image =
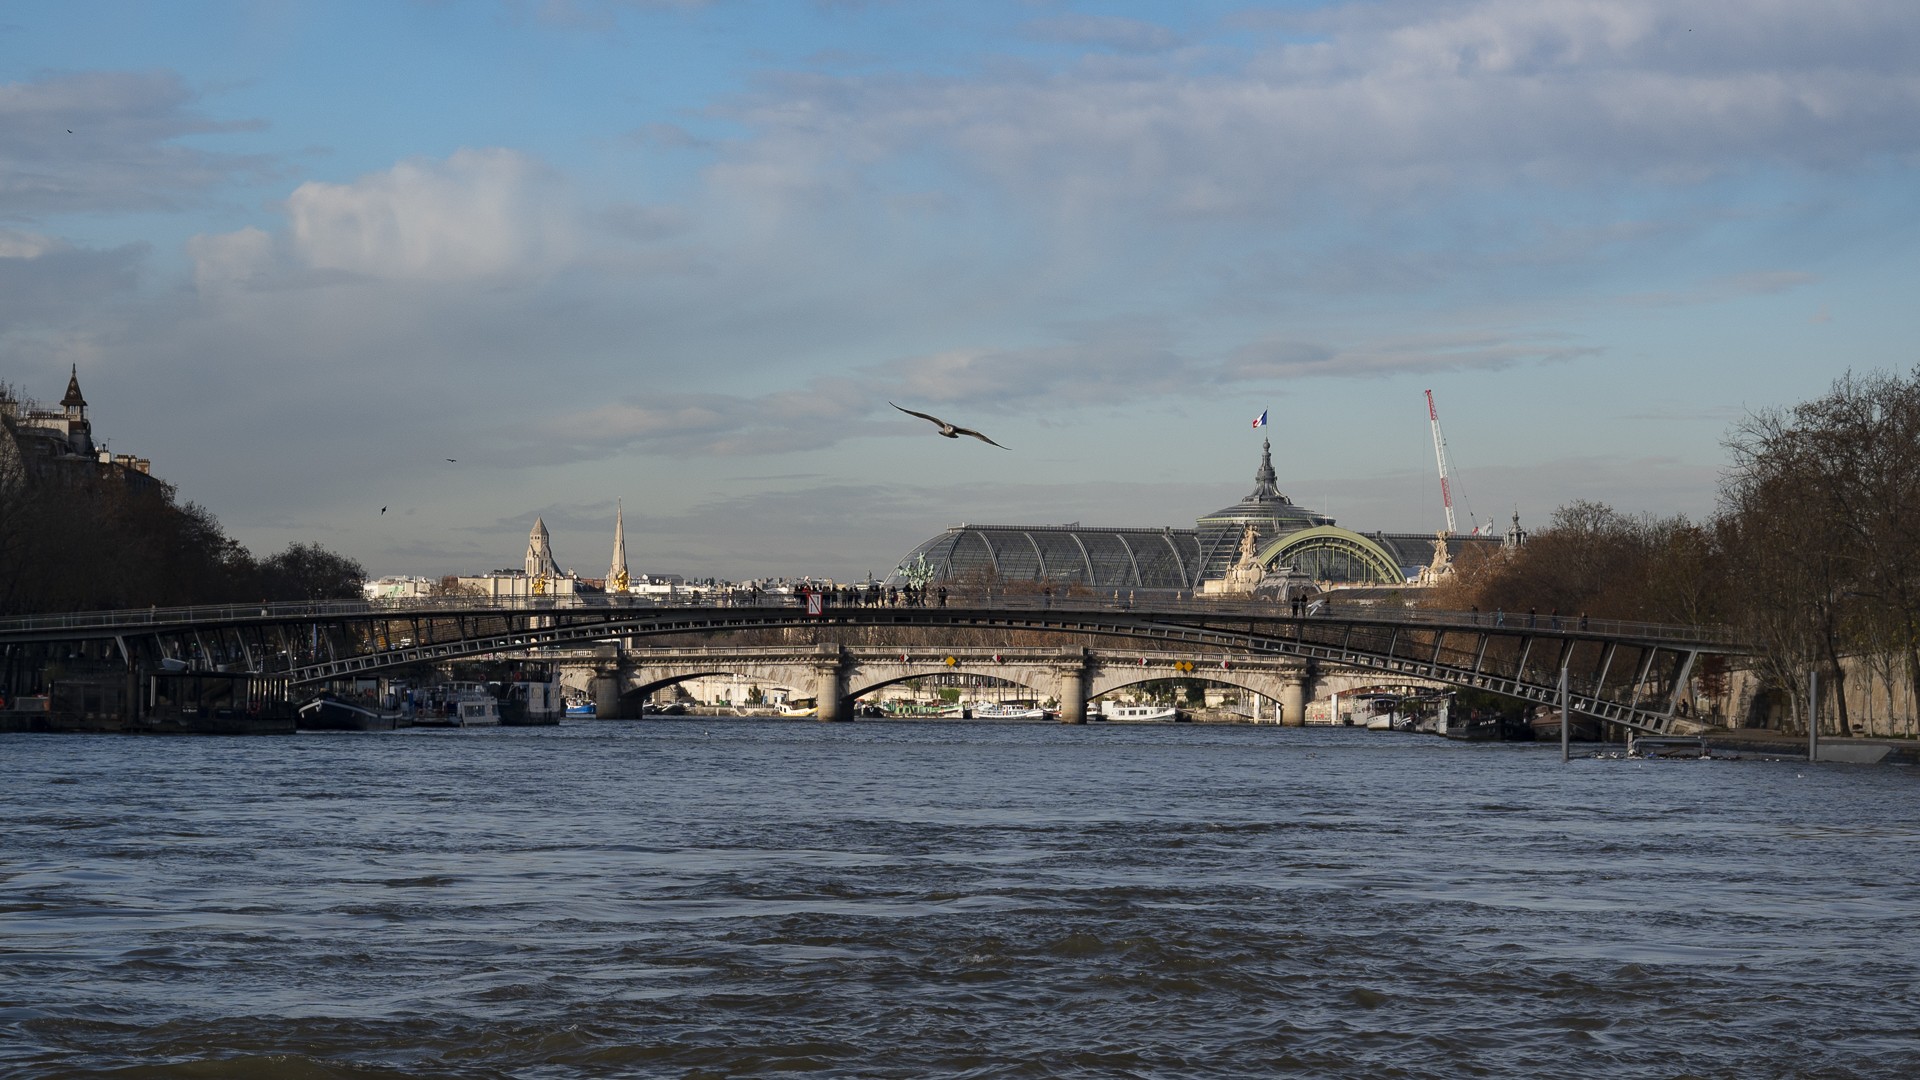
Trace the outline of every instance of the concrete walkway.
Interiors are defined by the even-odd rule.
[[[1842,763],[1920,765],[1920,741],[1910,739],[1843,737],[1822,734],[1818,742],[1820,761]],[[1806,759],[1808,744],[1805,733],[1792,733],[1763,729],[1740,728],[1736,729],[1709,729],[1703,733],[1710,749],[1741,753]]]

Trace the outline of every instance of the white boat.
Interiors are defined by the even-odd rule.
[[[971,706],[971,716],[975,719],[1000,720],[1042,720],[1046,718],[1046,710],[1040,707],[1011,703],[990,703]]]
[[[1359,695],[1354,715],[1356,724],[1373,731],[1413,731],[1421,717],[1414,699],[1401,694],[1387,693]]]
[[[1168,706],[1146,705],[1104,702],[1100,714],[1101,718],[1109,722],[1126,723],[1146,723],[1173,722],[1179,719],[1178,709]]]
[[[455,727],[500,726],[502,719],[499,699],[482,688],[463,689],[450,700]]]
[[[500,702],[501,722],[506,725],[517,726],[552,725],[560,722],[566,708],[561,685],[557,678],[548,680],[534,679],[519,679],[502,684],[489,684],[489,689]]]
[[[450,683],[435,687],[425,720],[417,714],[414,721],[416,726],[442,726],[465,727],[500,726],[502,718],[499,699],[480,683]]]

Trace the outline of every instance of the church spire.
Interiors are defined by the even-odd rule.
[[[626,558],[623,517],[623,509],[618,499],[616,507],[616,526],[612,559],[605,587],[609,593],[627,593],[631,581]]]

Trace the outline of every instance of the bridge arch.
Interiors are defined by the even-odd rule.
[[[1025,674],[1027,678],[1018,678],[1016,672],[979,670],[963,667],[947,667],[941,666],[918,672],[889,673],[883,676],[871,677],[865,681],[849,680],[847,697],[857,699],[880,689],[916,679],[945,675],[967,675],[998,680],[1012,686],[1030,691],[1037,696],[1046,696],[1055,693],[1055,687],[1042,685],[1031,677],[1038,673],[1029,668],[1017,674]]]
[[[1203,669],[1188,673],[1169,674],[1163,671],[1131,673],[1123,667],[1119,674],[1099,673],[1090,680],[1088,698],[1093,699],[1147,683],[1175,680],[1230,687],[1275,700],[1280,699],[1287,684],[1301,676],[1267,672],[1248,672]]]
[[[650,695],[660,690],[701,678],[733,678],[746,679],[767,683],[776,687],[783,687],[787,684],[777,677],[763,677],[762,673],[732,668],[708,668],[699,670],[676,671],[664,675],[657,672],[642,672],[642,678],[632,683],[623,690],[623,696],[629,697]],[[789,688],[798,692],[808,684],[804,681],[799,681]],[[803,692],[812,693],[810,687]]]

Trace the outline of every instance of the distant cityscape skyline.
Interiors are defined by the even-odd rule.
[[[514,564],[537,516],[564,564],[600,576],[619,498],[634,573],[879,576],[918,542],[957,521],[1179,526],[1244,493],[1263,433],[1272,436],[1281,491],[1352,529],[1430,532],[1443,524],[1423,392],[1432,389],[1447,433],[1461,518],[1544,524],[1557,505],[1590,498],[1629,512],[1711,514],[1729,424],[1819,394],[1844,371],[1912,368],[1920,44],[1920,9],[1892,0],[1727,5],[1699,0],[1197,3],[942,2],[907,5],[615,2],[13,4],[0,45],[0,381],[46,402],[77,367],[96,427],[259,551],[309,539],[360,560],[372,575],[470,572]],[[888,401],[987,432],[1011,451],[940,437]]]

